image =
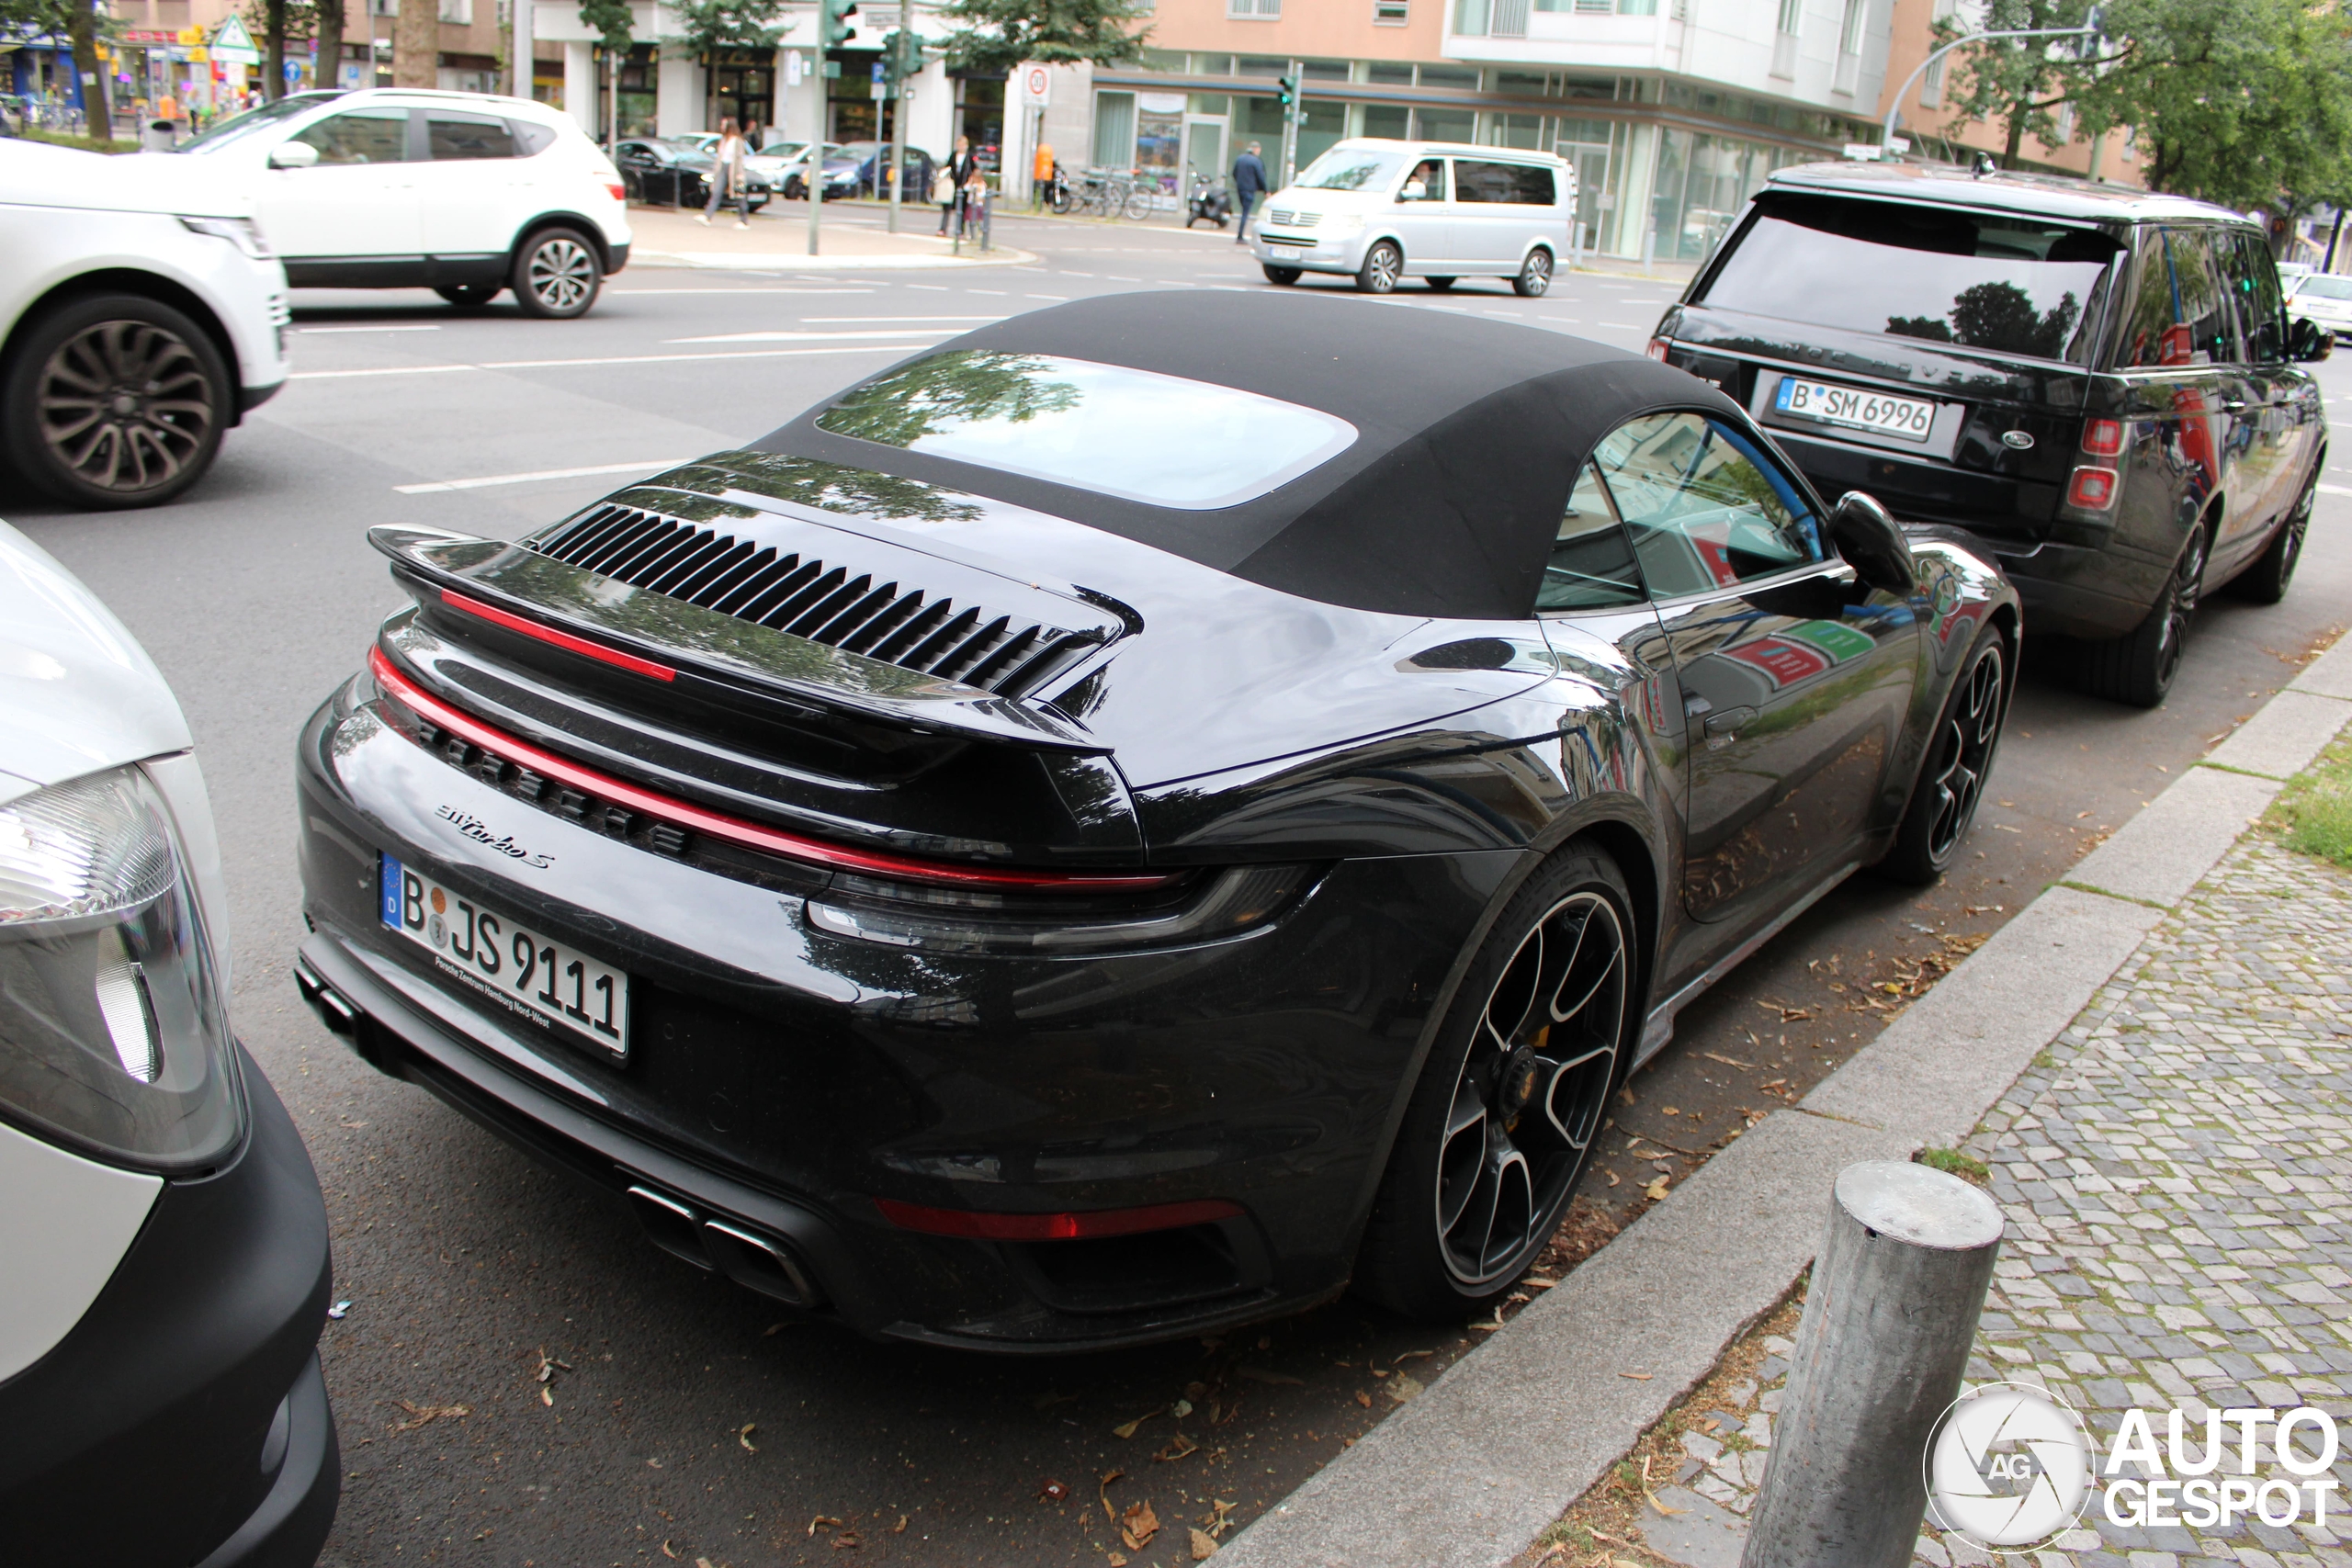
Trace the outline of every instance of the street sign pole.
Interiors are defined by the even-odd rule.
[[[889,194],[887,232],[899,232],[905,167],[906,119],[908,96],[907,67],[910,52],[919,58],[919,51],[907,48],[913,40],[908,32],[911,22],[911,6],[904,0],[900,0],[899,31],[893,41],[895,49],[889,62],[892,120],[893,128],[889,154]]]

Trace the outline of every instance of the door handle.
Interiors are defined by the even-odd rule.
[[[1758,710],[1750,706],[1736,706],[1706,715],[1703,724],[1704,733],[1711,738],[1729,738],[1758,716]]]

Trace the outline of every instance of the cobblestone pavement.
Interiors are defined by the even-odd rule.
[[[2128,1407],[2149,1411],[2158,1445],[2166,1442],[2165,1412],[2184,1410],[2194,1457],[2209,1408],[2312,1406],[2352,1421],[2352,874],[2248,837],[2160,926],[1982,1123],[1965,1151],[1986,1163],[2010,1226],[1968,1375],[2044,1385],[2085,1416],[2104,1453]],[[2095,1495],[2079,1528],[2035,1556],[2040,1568],[2352,1568],[2352,1431],[2346,1431],[2328,1525],[2279,1528],[2244,1518],[2226,1532],[2109,1524]],[[1759,1382],[1735,1391],[1746,1423],[1681,1438],[1690,1458],[1660,1500],[1681,1512],[1644,1520],[1651,1549],[1700,1568],[1731,1567],[1761,1472],[1789,1347],[1770,1339]],[[1986,1553],[1928,1531],[1917,1561],[1937,1565],[1990,1562]],[[2235,1433],[2225,1427],[2228,1452],[2216,1477],[2235,1469]],[[2256,1478],[2287,1477],[2265,1458]]]

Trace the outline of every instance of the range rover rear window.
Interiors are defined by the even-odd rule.
[[[2037,219],[1830,197],[1766,197],[1761,213],[1724,258],[1702,299],[1713,306],[1813,325],[1914,338],[2074,363],[2086,363],[2118,242],[2097,231]]]
[[[1055,355],[988,350],[952,350],[933,355],[851,389],[815,422],[829,432],[1175,509],[1205,510],[1235,505],[1260,496],[1343,452],[1359,434],[1354,425],[1329,413],[1251,392],[1153,372]]]

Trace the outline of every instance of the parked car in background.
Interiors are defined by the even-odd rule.
[[[1352,276],[1363,291],[1387,294],[1408,276],[1443,291],[1465,276],[1506,277],[1522,297],[1546,293],[1558,258],[1567,251],[1576,203],[1575,169],[1555,155],[1489,147],[1359,139],[1338,143],[1266,200],[1250,241],[1268,280],[1289,286],[1309,272]]]
[[[931,154],[922,149],[910,146],[904,148],[901,205],[919,205],[928,202],[938,165]],[[876,148],[859,166],[859,194],[884,199],[890,194],[887,175],[889,150],[887,144]]]
[[[2291,315],[2310,320],[2337,338],[2352,333],[2352,276],[2312,273],[2294,281],[2288,293],[2288,308]]]
[[[256,217],[296,288],[433,288],[453,304],[480,307],[510,288],[526,315],[573,318],[592,308],[605,277],[625,267],[631,242],[620,174],[568,115],[536,102],[491,95],[413,89],[299,93],[221,121],[163,156],[196,161],[251,194]]]
[[[871,376],[771,432],[503,539],[387,527],[371,536],[409,600],[304,728],[295,754],[306,925],[297,982],[358,1055],[627,1201],[658,1246],[799,1309],[879,1337],[1010,1353],[1167,1339],[1294,1312],[1353,1285],[1401,1312],[1453,1325],[1498,1305],[1555,1234],[1625,1077],[1719,975],[1859,865],[1923,884],[1962,854],[2012,694],[2018,606],[1996,570],[1948,538],[1907,539],[1866,495],[1826,504],[1736,402],[1690,378],[1597,343],[1483,318],[1205,290],[1104,296],[1012,316]]]
[[[2281,261],[2275,264],[2282,285],[2291,293],[2296,281],[2313,273],[2317,270],[2312,264],[2299,262]]]
[[[2329,334],[2291,320],[2261,227],[2213,205],[2048,175],[1984,175],[1945,165],[1836,164],[1780,170],[1754,198],[1738,228],[1657,325],[1652,354],[1719,387],[1752,412],[1822,488],[1867,487],[1903,518],[1960,526],[1983,542],[2024,592],[2031,626],[2089,640],[2077,668],[2093,693],[2151,707],[2170,689],[2200,596],[2228,582],[2263,604],[2284,595],[2300,556],[2328,439],[2321,392],[2304,363],[2327,356]]]
[[[786,175],[802,162],[808,144],[805,141],[773,136],[757,151],[747,154],[746,166],[764,178],[775,192],[784,193]]]
[[[862,169],[876,150],[876,143],[824,144],[821,164],[822,199],[830,200],[855,197],[863,188]],[[785,178],[782,193],[787,199],[805,199],[808,188],[810,155],[805,152],[799,163]]]
[[[107,156],[11,138],[0,149],[0,447],[23,479],[69,505],[111,508],[156,504],[182,493],[210,467],[226,431],[283,387],[288,371],[284,333],[289,319],[286,274],[254,220],[254,201],[232,184],[156,160]]]
[[[705,207],[717,166],[715,155],[684,144],[676,139],[629,139],[617,143],[613,155],[631,199],[655,205],[697,208]],[[765,175],[746,166],[748,206],[755,212],[767,204],[775,193]]]
[[[326,1212],[302,1139],[262,1070],[233,1036],[229,1015],[228,916],[216,829],[185,716],[146,652],[88,590],[12,527],[0,527],[0,1506],[9,1562],[183,1568],[308,1568],[330,1529],[339,1495],[338,1442],[317,1355],[332,1278]]]

